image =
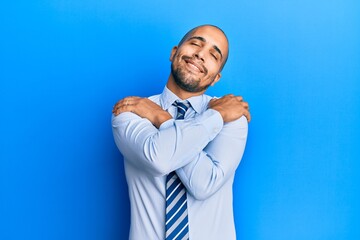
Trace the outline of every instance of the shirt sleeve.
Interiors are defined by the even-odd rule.
[[[162,124],[158,129],[148,120],[130,112],[121,113],[117,116],[112,116],[112,126],[115,143],[123,155],[125,160],[137,167],[155,176],[162,176],[186,165],[196,157],[205,147],[221,130],[223,126],[223,121],[220,114],[214,110],[210,109],[194,118],[182,121],[178,121],[171,119]]]
[[[246,143],[248,130],[248,124],[245,117],[241,117],[240,119],[225,124],[220,133],[191,161],[185,166],[176,171],[179,177],[186,187],[189,193],[193,195],[196,199],[201,200],[208,198],[220,189],[226,181],[228,181],[234,174],[242,158]]]

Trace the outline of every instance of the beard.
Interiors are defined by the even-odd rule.
[[[195,93],[204,91],[214,82],[215,78],[215,76],[209,84],[202,86],[200,86],[201,80],[199,77],[198,79],[190,74],[189,74],[187,70],[180,67],[175,67],[173,62],[172,61],[171,68],[171,73],[173,77],[176,84],[182,89],[188,92],[192,92]]]

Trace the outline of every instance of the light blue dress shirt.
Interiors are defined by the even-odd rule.
[[[191,105],[185,115],[185,120],[180,120],[171,119],[163,123],[158,129],[148,120],[130,112],[122,113],[112,119],[113,134],[117,146],[124,157],[125,172],[128,185],[131,208],[131,217],[130,240],[141,240],[147,239],[156,240],[165,239],[165,189],[166,175],[175,170],[188,191],[188,199],[189,234],[190,240],[229,240],[236,239],[235,227],[233,216],[233,197],[232,188],[235,171],[241,160],[246,143],[248,128],[247,121],[244,116],[235,121],[224,124],[220,113],[207,107],[212,97],[205,95],[201,95],[187,99]],[[149,98],[169,112],[172,116],[176,116],[176,107],[172,105],[173,101],[181,100],[166,87],[162,93]]]

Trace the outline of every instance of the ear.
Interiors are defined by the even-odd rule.
[[[172,62],[175,55],[177,51],[178,47],[176,46],[174,46],[171,51],[170,60]]]
[[[213,82],[212,81],[211,86],[214,86],[216,82],[217,83],[220,79],[221,77],[221,73],[218,73],[215,78]]]

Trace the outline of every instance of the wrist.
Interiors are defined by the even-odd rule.
[[[154,126],[159,129],[159,128],[161,125],[161,124],[170,119],[172,119],[172,117],[167,111],[163,111],[161,112],[160,112],[156,114],[155,113],[155,118],[153,122]]]
[[[224,110],[223,112],[221,107],[213,107],[209,109],[211,109],[217,111],[221,116],[223,120],[224,123],[225,121],[225,115]]]

